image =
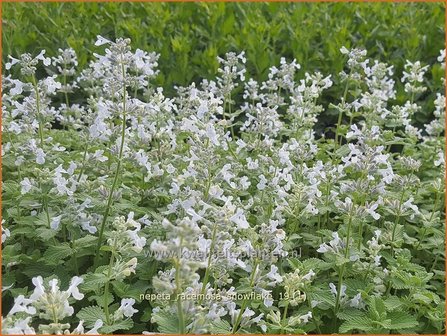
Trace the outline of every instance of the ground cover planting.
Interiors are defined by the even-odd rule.
[[[180,85],[171,73],[185,73],[181,65],[173,61],[171,68],[153,48],[138,48],[130,38],[97,35],[86,51],[67,47],[31,50],[3,58],[2,91],[2,334],[140,334],[144,333],[209,334],[332,334],[441,334],[445,332],[445,49],[441,46],[429,59],[392,58],[361,46],[335,45],[340,67],[326,68],[285,53],[266,65],[264,76],[254,71],[251,52],[240,49],[215,55],[216,71],[192,76]]]

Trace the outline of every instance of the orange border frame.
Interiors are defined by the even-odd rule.
[[[300,2],[317,3],[324,2],[328,3],[347,2],[380,2],[408,3],[419,2],[435,3],[437,2],[447,4],[447,0],[293,0],[289,1],[279,0],[203,0],[131,0],[124,1],[120,0],[35,0],[0,0],[0,56],[2,52],[2,2],[12,3],[17,2]],[[445,12],[444,24],[445,36],[444,46],[447,47],[447,9]],[[447,215],[444,222],[445,237],[445,243],[444,247],[447,256]],[[2,190],[2,157],[0,154],[0,190]],[[374,336],[406,335],[408,336],[419,335],[421,334],[374,334]],[[2,118],[0,114],[0,145],[2,142],[2,134],[1,130],[2,124]],[[2,217],[2,195],[0,192],[0,220]],[[444,324],[446,328],[447,321],[447,298],[445,302],[446,311]],[[447,280],[444,278],[445,296],[447,297]],[[184,334],[160,334],[157,335],[175,336],[179,336]],[[0,80],[0,106],[2,105],[2,97],[1,95],[2,89]],[[120,336],[131,336],[136,334],[113,334]],[[0,263],[2,259],[2,247],[0,243]],[[2,75],[2,63],[0,60],[0,79]],[[265,336],[265,334],[245,334],[255,336]],[[2,315],[2,305],[0,301],[0,318]],[[315,334],[322,336],[332,336],[332,334]],[[429,336],[436,336],[442,334],[423,334]],[[0,272],[0,287],[2,282],[2,272]],[[445,181],[447,181],[447,168],[446,166],[445,177]],[[447,258],[445,258],[445,268],[447,271]],[[447,80],[447,66],[444,73]],[[447,155],[447,146],[445,146],[445,158]],[[445,205],[447,209],[447,198],[445,196]],[[447,84],[444,95],[447,97]],[[447,131],[444,138],[447,144]],[[445,195],[447,196],[447,183],[445,189]],[[1,318],[0,320],[0,336],[1,334]],[[342,334],[349,336],[358,334]],[[447,118],[445,127],[447,128]],[[447,328],[445,336],[447,336]],[[1,229],[1,220],[0,227]]]

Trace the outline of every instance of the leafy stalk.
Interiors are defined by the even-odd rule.
[[[339,275],[337,290],[336,299],[334,309],[334,323],[336,323],[337,319],[337,315],[340,307],[341,291],[343,283],[344,271],[345,273],[346,265],[346,260],[344,260],[340,270]],[[344,258],[347,259],[349,255],[349,244],[350,240],[352,223],[354,206],[353,204],[350,212],[349,217],[347,229],[346,245],[345,248]]]
[[[94,267],[95,269],[98,265],[101,245],[102,243],[105,226],[109,213],[112,204],[113,196],[117,183],[120,173],[124,148],[125,135],[126,127],[126,104],[127,94],[125,80],[125,73],[124,64],[122,63],[123,85],[123,95],[122,106],[123,104],[122,118],[121,141],[120,146],[117,165],[113,182],[111,189],[109,193],[106,207],[101,224],[99,233],[97,246],[95,256]]]

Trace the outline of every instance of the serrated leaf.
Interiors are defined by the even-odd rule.
[[[58,232],[52,229],[44,228],[41,227],[36,229],[36,233],[38,237],[45,241],[47,241],[54,237],[57,233]]]
[[[36,261],[36,263],[26,266],[22,272],[30,278],[41,275],[42,277],[46,277],[54,273],[54,266],[48,266],[47,264],[37,263]]]
[[[311,269],[315,271],[316,270],[324,270],[329,268],[330,266],[328,263],[320,259],[314,258],[309,258],[311,259],[307,259],[302,262],[303,268],[307,271],[311,270]]]
[[[74,241],[74,245],[77,249],[79,248],[83,248],[95,245],[95,241],[96,242],[98,238],[94,236],[90,235],[87,235],[87,236],[80,238]]]
[[[111,334],[116,331],[119,330],[127,330],[133,327],[133,322],[129,317],[128,319],[115,323],[109,326],[102,326],[104,327],[100,328],[101,332],[107,334]]]
[[[370,300],[369,309],[370,313],[372,313],[377,319],[378,320],[386,314],[386,308],[384,303],[382,299],[378,297],[372,297]]]
[[[155,314],[152,315],[152,320],[158,325],[158,329],[161,333],[172,334],[178,334],[179,332],[179,324],[178,317],[175,315],[164,311],[160,311]]]
[[[212,322],[210,330],[212,334],[227,334],[231,333],[231,326],[227,321],[220,319],[220,320]]]
[[[80,288],[84,291],[95,291],[99,288],[97,287],[102,287],[107,281],[108,279],[106,275],[102,273],[89,273],[84,277],[84,281],[80,286]]]
[[[313,292],[309,294],[311,299],[311,301],[317,301],[317,302],[326,304],[330,307],[334,307],[335,305],[335,297],[328,291],[321,290],[319,291]]]
[[[395,296],[390,296],[392,297],[387,298],[384,302],[385,305],[387,310],[390,311],[397,309],[403,305],[403,303],[399,298]]]
[[[97,306],[88,306],[90,307],[85,307],[80,310],[76,315],[77,316],[79,320],[84,320],[86,326],[92,329],[94,325],[97,320],[100,319],[103,321],[107,320],[106,319],[105,315],[101,307]]]
[[[363,313],[362,316],[353,316],[351,317],[347,320],[340,326],[339,331],[341,333],[346,333],[353,330],[365,331],[366,332],[374,330],[374,326],[372,320],[370,319]]]
[[[51,264],[58,264],[62,262],[66,258],[72,255],[74,252],[70,247],[68,243],[63,243],[60,245],[52,246],[48,247],[47,251],[44,254],[44,259],[46,263]]]
[[[388,318],[392,319],[391,320],[391,329],[393,330],[406,329],[416,327],[418,324],[417,319],[413,316],[408,313],[401,311],[395,311],[397,312],[392,312],[388,314]]]
[[[12,233],[15,234],[22,234],[27,235],[27,238],[30,238],[35,236],[35,228],[34,228],[30,226],[22,226],[20,227],[15,227],[12,229]]]
[[[130,286],[121,281],[114,281],[113,280],[112,285],[117,296],[121,298],[128,297],[128,295],[127,294]]]
[[[337,314],[337,317],[342,320],[348,320],[352,317],[356,316],[357,317],[361,317],[365,315],[365,313],[364,312],[354,308],[346,307],[348,308],[345,308]]]

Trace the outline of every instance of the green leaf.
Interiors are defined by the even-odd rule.
[[[391,320],[391,329],[393,330],[406,329],[415,327],[419,324],[418,323],[415,317],[405,312],[401,311],[395,311],[397,312],[392,312],[388,314],[388,318],[392,319]]]
[[[345,308],[337,314],[337,317],[342,320],[348,320],[353,317],[361,317],[365,315],[365,313],[364,312],[354,308],[346,307],[348,308]]]
[[[133,327],[134,323],[133,322],[129,317],[128,319],[121,321],[120,321],[109,326],[107,325],[100,328],[101,332],[107,334],[111,334],[116,331],[119,330],[127,330]]]
[[[121,281],[114,281],[113,280],[112,285],[117,296],[121,298],[128,297],[127,293],[129,289],[130,286]]]
[[[158,328],[161,333],[172,334],[178,334],[179,332],[179,324],[178,317],[165,311],[160,311],[155,314],[152,315],[152,320],[159,326]]]
[[[339,331],[341,333],[346,333],[353,330],[365,331],[366,332],[371,331],[375,329],[373,323],[371,319],[367,317],[365,313],[361,315],[357,316],[353,316],[348,319],[340,326]]]
[[[231,333],[231,326],[227,321],[220,319],[220,320],[212,322],[210,330],[212,334],[227,334]]]
[[[387,311],[392,311],[397,309],[403,305],[403,303],[399,298],[395,296],[391,296],[384,301]]]
[[[107,276],[105,274],[101,273],[89,273],[84,277],[84,281],[80,286],[80,288],[84,291],[95,291],[99,288],[97,287],[102,287],[108,280]]]
[[[77,316],[79,320],[84,320],[87,327],[92,328],[97,320],[100,319],[103,321],[107,320],[106,319],[105,315],[101,307],[97,306],[88,306],[90,307],[85,307],[80,310],[76,315]]]
[[[54,237],[57,233],[57,231],[52,229],[44,228],[37,228],[36,231],[36,233],[42,240],[47,241]]]
[[[315,301],[319,302],[318,304],[319,308],[326,309],[330,307],[334,307],[335,305],[335,298],[333,294],[328,291],[330,290],[318,290],[320,291],[313,292],[309,294],[311,299],[311,301]],[[320,304],[322,305],[320,308]]]
[[[94,246],[98,238],[94,236],[90,235],[88,235],[86,236],[81,238],[74,241],[74,246],[77,248],[75,249],[82,248],[80,249],[85,248],[90,246]]]
[[[58,264],[62,262],[66,258],[72,255],[74,252],[70,247],[68,243],[62,243],[61,245],[51,246],[50,246],[44,254],[44,259],[46,263],[51,264]]]
[[[374,315],[375,320],[379,321],[380,320],[384,317],[386,316],[386,308],[384,303],[382,299],[378,297],[372,297],[370,300],[369,308],[370,314]]]

